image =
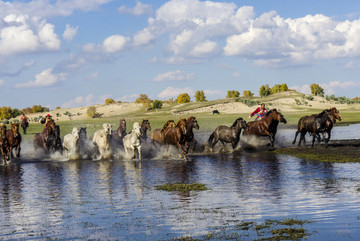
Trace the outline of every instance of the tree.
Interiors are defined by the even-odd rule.
[[[202,91],[197,90],[199,91],[196,91],[194,97],[195,97],[195,101],[197,102],[201,102],[206,101],[206,97],[204,93],[204,91],[200,90]]]
[[[273,94],[281,92],[281,85],[279,84],[274,85],[271,89],[271,94]]]
[[[227,93],[226,99],[227,98],[233,98],[241,96],[240,95],[239,91],[232,90],[228,90]]]
[[[41,106],[42,105],[33,105],[32,108],[32,113],[44,112],[49,111],[49,108]]]
[[[313,83],[312,85],[311,83],[310,90],[311,88],[311,93],[315,95],[316,96],[322,96],[323,98],[324,94],[324,90],[320,85]]]
[[[88,107],[86,112],[88,116],[88,117],[95,118],[101,116],[99,115],[101,114],[97,113],[96,108],[95,106],[92,106]]]
[[[4,106],[0,108],[0,120],[6,119],[10,119],[12,116],[12,111],[11,107],[6,107]]]
[[[105,105],[114,104],[115,102],[115,100],[111,98],[109,98],[105,100]]]
[[[160,109],[162,106],[162,101],[158,100],[154,100],[152,106],[153,109]]]
[[[254,92],[253,94],[250,90],[244,90],[243,92],[243,96],[246,97],[253,97],[254,96]]]
[[[190,95],[189,97],[188,93],[184,93],[180,94],[177,98],[177,102],[180,104],[181,103],[185,103],[190,102]]]
[[[142,106],[149,108],[150,106],[151,101],[146,94],[140,94],[140,96],[136,99],[135,103],[140,103],[144,105]]]
[[[286,84],[281,84],[281,89],[280,87],[281,91],[281,92],[288,91],[289,90],[287,84],[285,83]]]
[[[11,113],[12,118],[16,118],[16,117],[21,115],[21,113],[17,108],[13,108],[15,109],[12,109],[12,115]]]
[[[267,96],[271,94],[271,90],[268,84],[264,85],[262,85],[259,90],[259,95],[262,97]]]
[[[32,108],[28,107],[25,108],[20,111],[24,113],[26,114],[28,114],[32,113]]]

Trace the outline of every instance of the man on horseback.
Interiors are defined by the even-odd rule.
[[[250,118],[255,115],[258,116],[254,119],[256,120],[264,118],[266,114],[269,111],[265,108],[265,104],[263,102],[260,107],[258,107],[255,111],[250,114],[249,118]]]
[[[25,113],[23,113],[20,119],[21,121],[21,126],[23,129],[23,133],[26,134],[26,130],[29,126],[29,122],[27,117],[26,117]]]
[[[41,124],[45,124],[43,131],[44,133],[45,131],[45,130],[47,127],[50,120],[52,120],[52,116],[49,114],[47,114],[45,118],[42,118],[40,122]]]

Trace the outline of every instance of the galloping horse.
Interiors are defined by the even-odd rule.
[[[154,146],[156,141],[157,143],[161,144],[164,144],[164,134],[166,129],[169,128],[174,128],[176,125],[174,121],[175,120],[168,120],[164,125],[162,129],[156,129],[152,131],[150,136],[151,142]]]
[[[168,151],[170,145],[175,145],[179,148],[180,152],[179,150],[180,157],[182,153],[185,160],[187,160],[186,153],[183,148],[181,144],[185,137],[186,133],[186,120],[187,119],[183,118],[178,121],[178,122],[174,128],[169,128],[165,129],[164,134],[164,143]],[[185,142],[185,145],[188,149],[188,144],[189,143]]]
[[[135,122],[133,125],[133,130],[123,138],[123,142],[125,151],[128,156],[128,150],[132,150],[132,158],[135,158],[135,149],[139,150],[138,151],[139,157],[140,162],[141,160],[141,138],[140,140],[141,132],[141,128],[138,122]]]
[[[11,129],[6,131],[6,136],[9,143],[9,145],[11,157],[12,158],[14,157],[13,152],[13,148],[17,149],[16,150],[16,156],[19,157],[20,157],[20,153],[21,147],[20,145],[22,138],[19,131],[19,123],[12,123],[11,125]]]
[[[34,148],[37,149],[39,148],[44,150],[46,154],[48,154],[51,148],[52,150],[56,149],[55,146],[56,142],[58,138],[56,136],[58,131],[56,131],[55,123],[52,119],[48,121],[47,127],[45,127],[42,133],[39,133],[35,134],[34,138],[33,143]]]
[[[77,127],[74,127],[71,133],[64,136],[63,147],[65,151],[65,157],[69,159],[70,160],[75,160],[80,158],[80,151],[79,153],[80,146],[79,139],[80,139],[79,135],[79,131]]]
[[[6,136],[6,127],[3,123],[1,126],[0,124],[0,149],[2,157],[3,163],[3,164],[7,165],[7,160],[11,159],[10,158],[10,146]]]
[[[114,148],[118,148],[118,147],[123,145],[123,138],[127,135],[126,128],[126,123],[125,119],[120,119],[120,121],[118,129],[116,131],[112,131],[111,134],[111,140]]]
[[[237,118],[231,127],[224,126],[222,125],[217,127],[214,131],[210,136],[208,140],[208,146],[210,146],[211,150],[212,152],[212,150],[219,140],[223,145],[223,148],[227,148],[225,143],[230,143],[232,144],[232,148],[235,149],[240,139],[241,130],[247,128],[247,126],[246,121],[241,118]]]
[[[107,123],[104,123],[103,125],[103,129],[101,130],[99,130],[94,133],[93,140],[94,145],[98,147],[98,150],[100,154],[100,159],[105,159],[111,157],[112,154],[110,146],[111,130],[111,124]]]
[[[24,119],[23,119],[20,124],[23,130],[23,132],[26,136],[27,133],[26,132],[27,127],[28,129],[29,123]]]
[[[244,130],[244,134],[247,135],[268,136],[269,136],[270,141],[271,143],[271,147],[274,147],[275,136],[277,132],[277,127],[279,123],[279,122],[283,122],[284,124],[288,123],[284,117],[280,112],[275,109],[272,109],[266,113],[266,115],[263,119],[256,121],[252,121],[247,123],[248,127]]]
[[[143,120],[141,126],[140,130],[141,132],[140,138],[141,142],[146,143],[147,139],[147,130],[151,131],[151,128],[149,120]]]
[[[194,144],[194,145],[192,149],[193,153],[194,152],[196,147],[197,142],[194,137],[193,128],[194,128],[197,130],[199,130],[199,126],[195,117],[194,116],[190,116],[186,121],[186,133],[184,137],[185,137],[182,143],[183,145],[184,143],[187,147],[186,153],[188,153],[190,147],[189,142],[193,142]],[[186,143],[188,144],[185,144]]]

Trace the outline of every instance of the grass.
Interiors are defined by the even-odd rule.
[[[197,183],[187,184],[176,183],[172,184],[166,184],[154,186],[156,190],[171,191],[187,192],[194,191],[203,191],[208,190],[208,189],[205,184],[201,184]]]

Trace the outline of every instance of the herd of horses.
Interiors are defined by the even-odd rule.
[[[125,119],[121,119],[117,130],[112,130],[112,126],[108,123],[104,123],[101,130],[96,131],[92,139],[88,139],[86,128],[80,128],[74,127],[71,133],[65,135],[62,142],[60,135],[60,127],[51,119],[42,132],[34,135],[33,145],[36,150],[41,149],[47,154],[58,151],[63,152],[67,159],[72,160],[81,158],[104,159],[110,158],[114,152],[120,149],[124,151],[128,157],[135,158],[137,149],[139,161],[142,159],[141,150],[141,146],[148,141],[147,131],[151,131],[150,121],[144,119],[141,124],[139,122],[135,122],[131,131],[127,133]],[[267,111],[265,118],[260,120],[247,122],[242,118],[237,118],[230,127],[222,125],[217,127],[210,135],[207,142],[202,146],[210,148],[211,153],[219,140],[226,149],[226,143],[230,143],[234,150],[240,141],[240,135],[242,131],[244,136],[267,136],[270,140],[271,147],[274,147],[275,138],[277,131],[278,124],[287,122],[282,113],[275,109]],[[192,143],[192,151],[195,151],[197,143],[194,134],[193,129],[199,130],[199,126],[196,117],[192,116],[188,118],[181,118],[176,124],[174,120],[167,121],[161,129],[156,129],[151,132],[150,139],[153,146],[157,147],[165,146],[167,152],[170,145],[177,147],[180,156],[186,160]],[[336,120],[341,120],[339,112],[335,107],[325,110],[318,114],[301,117],[298,122],[298,126],[293,143],[295,145],[298,134],[300,134],[299,146],[303,142],[305,146],[305,136],[308,132],[312,137],[312,146],[314,146],[315,140],[324,141],[327,148],[331,135],[331,131]],[[6,165],[9,160],[14,157],[13,150],[16,150],[16,156],[20,158],[21,142],[21,135],[19,131],[19,123],[12,123],[11,127],[8,131],[5,125],[0,125],[0,147],[3,163]]]

